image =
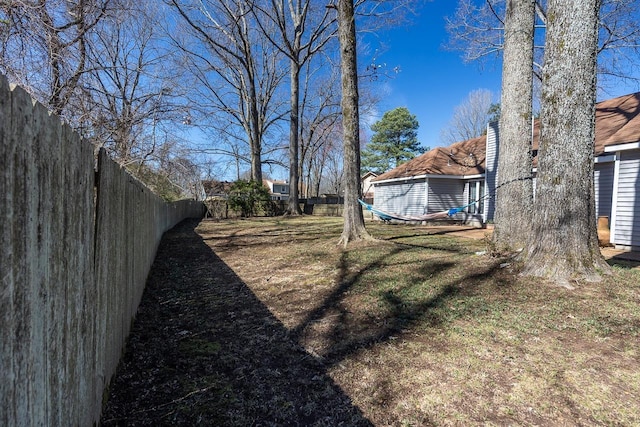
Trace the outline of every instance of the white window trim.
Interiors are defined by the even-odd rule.
[[[601,163],[614,162],[616,159],[616,154],[611,154],[613,155],[599,156],[594,158],[594,163]]]

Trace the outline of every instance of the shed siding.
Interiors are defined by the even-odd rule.
[[[429,180],[428,197],[429,204],[427,208],[427,213],[433,213],[438,212],[463,205],[465,198],[465,181],[454,179],[444,179],[432,178]]]
[[[379,209],[402,215],[421,215],[425,213],[426,197],[426,183],[425,179],[407,181],[375,184],[375,193],[374,206]]]
[[[499,131],[498,122],[493,122],[488,124],[487,128],[486,151],[485,188],[485,192],[492,194],[495,190],[497,184],[498,150]],[[484,206],[484,212],[483,212],[485,220],[490,221],[494,220],[495,208],[495,197],[489,197]]]
[[[636,214],[640,211],[640,197],[637,196],[640,192],[640,151],[634,151],[630,152],[622,152],[620,156],[617,195],[614,244],[635,247],[640,247],[640,215]]]
[[[594,169],[594,185],[596,209],[596,217],[605,216],[610,218],[611,216],[612,197],[613,193],[614,167],[614,162],[608,162],[606,163],[596,163]]]

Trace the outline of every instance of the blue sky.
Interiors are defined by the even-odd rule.
[[[494,102],[499,102],[501,83],[501,62],[499,58],[478,63],[463,63],[461,52],[448,50],[444,47],[449,38],[445,26],[445,17],[454,17],[458,4],[458,0],[433,0],[422,2],[417,15],[409,17],[411,22],[366,36],[366,55],[360,56],[359,61],[364,61],[367,55],[372,56],[377,47],[383,47],[375,58],[377,64],[386,64],[385,68],[391,79],[379,78],[374,89],[385,95],[374,116],[361,117],[362,122],[370,123],[381,118],[384,112],[400,107],[406,107],[419,121],[418,139],[423,146],[431,148],[446,145],[441,139],[441,130],[446,128],[453,116],[456,107],[466,100],[470,92],[480,89],[489,90],[494,96]],[[640,90],[636,83],[615,88],[599,99],[607,99]],[[264,168],[276,179],[287,179],[289,173],[285,170]],[[400,73],[393,73],[394,67],[399,67]]]
[[[443,46],[449,40],[445,25],[445,16],[454,17],[458,1],[452,0],[434,0],[423,5],[418,16],[410,18],[413,23],[378,34],[379,42],[387,46],[385,52],[378,57],[378,62],[385,63],[388,69],[398,66],[402,70],[384,83],[388,93],[379,107],[379,115],[396,107],[405,107],[418,118],[420,126],[417,136],[421,144],[432,148],[443,145],[440,139],[441,130],[449,123],[457,106],[465,101],[470,92],[479,89],[487,89],[495,95],[494,103],[499,101],[501,81],[501,65],[499,61],[465,64],[461,57],[461,52],[446,50]]]
[[[388,93],[385,99],[378,107],[380,118],[384,112],[397,107],[407,107],[412,114],[416,115],[420,125],[418,136],[420,143],[431,148],[444,145],[440,139],[441,130],[446,127],[453,115],[456,107],[466,100],[470,92],[479,89],[486,89],[492,92],[495,98],[493,102],[499,102],[501,82],[501,63],[499,59],[482,63],[464,63],[461,57],[461,52],[446,50],[443,46],[448,42],[448,36],[445,26],[445,16],[454,17],[458,0],[433,0],[423,3],[418,15],[411,19],[412,23],[377,34],[379,41],[387,46],[386,51],[378,58],[378,62],[385,63],[390,70],[399,65],[401,72],[385,82]],[[607,87],[606,91],[599,90],[598,101],[639,91],[638,83],[630,82],[618,82],[612,87]]]

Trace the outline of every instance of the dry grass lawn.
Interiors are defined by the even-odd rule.
[[[458,425],[640,425],[640,271],[616,267],[614,277],[600,284],[581,283],[572,291],[517,276],[504,261],[475,254],[487,248],[485,242],[440,234],[426,234],[426,227],[368,223],[368,228],[377,241],[352,245],[346,252],[335,246],[342,226],[341,219],[306,217],[295,219],[277,218],[221,222],[202,222],[197,230],[213,250],[242,279],[306,350],[327,366],[330,376],[376,426]]]

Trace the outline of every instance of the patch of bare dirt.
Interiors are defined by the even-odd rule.
[[[121,364],[109,390],[109,396],[101,421],[104,426],[123,425],[307,426],[367,426],[371,424],[327,374],[324,366],[289,337],[289,332],[231,269],[208,247],[194,230],[198,222],[187,220],[166,234],[159,248]]]

